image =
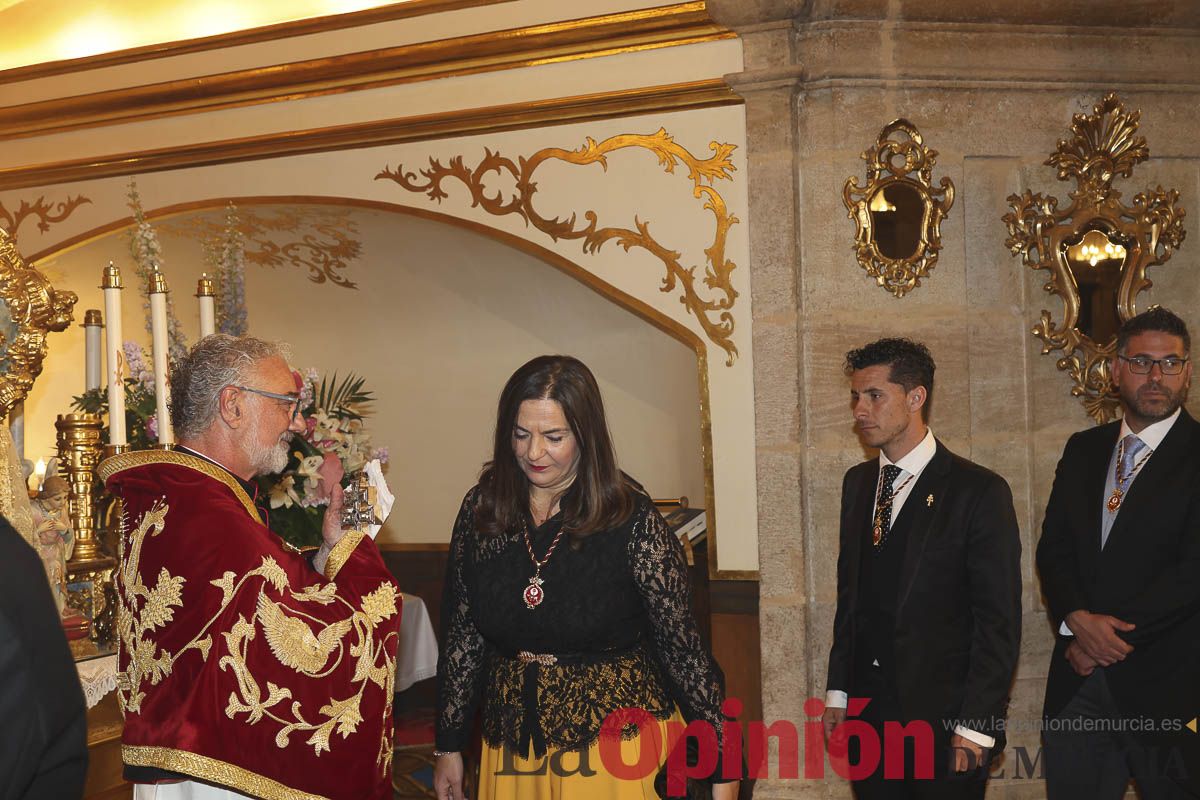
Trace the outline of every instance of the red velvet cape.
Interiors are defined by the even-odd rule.
[[[102,463],[99,474],[124,504],[117,580],[118,696],[125,719],[121,753],[126,764],[162,768],[262,798],[382,799],[391,797],[392,700],[401,603],[399,592],[371,538],[349,531],[333,550],[322,575],[262,523],[250,497],[231,475],[202,459],[171,451],[141,451],[115,456]]]

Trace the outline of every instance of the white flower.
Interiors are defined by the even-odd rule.
[[[293,475],[286,475],[269,490],[269,508],[289,507],[300,502],[300,498],[295,489],[295,480]]]

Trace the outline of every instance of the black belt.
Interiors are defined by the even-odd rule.
[[[534,653],[526,650],[501,652],[502,657],[523,663],[522,688],[521,692],[523,709],[521,728],[518,735],[518,753],[524,755],[532,744],[535,758],[543,758],[546,751],[545,737],[541,727],[537,688],[540,668],[544,666],[563,666],[595,664],[632,652],[640,646],[640,640],[626,647],[601,651],[570,653]]]

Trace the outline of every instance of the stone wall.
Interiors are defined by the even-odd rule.
[[[1047,276],[1024,267],[1004,246],[1006,197],[1027,189],[1055,195],[1065,207],[1074,182],[1059,182],[1044,161],[1068,130],[1072,114],[1089,112],[1107,91],[1117,91],[1127,108],[1139,108],[1152,159],[1116,183],[1127,202],[1136,192],[1159,185],[1179,189],[1190,228],[1200,211],[1200,7],[1186,0],[1159,3],[1071,2],[1052,4],[1030,0],[1000,5],[982,0],[828,2],[709,0],[711,12],[742,35],[746,71],[727,78],[746,99],[755,352],[764,718],[802,722],[804,699],[822,695],[834,607],[840,480],[845,469],[866,457],[852,430],[841,360],[846,350],[882,335],[902,334],[928,343],[938,363],[931,427],[950,448],[1005,475],[1013,490],[1022,534],[1025,624],[1020,665],[1012,697],[1010,744],[1036,754],[1036,731],[1052,639],[1031,560],[1059,453],[1069,433],[1093,424],[1070,391],[1071,382],[1028,331],[1045,308],[1061,320],[1061,303],[1041,289]],[[847,177],[865,178],[861,155],[889,120],[909,118],[939,155],[933,178],[951,177],[958,196],[943,226],[943,252],[935,269],[914,292],[899,300],[876,285],[857,264],[851,247],[854,229],[841,201],[841,188]],[[1138,298],[1139,310],[1156,303],[1175,309],[1200,333],[1200,242],[1194,232],[1167,264],[1148,271],[1154,286]],[[850,797],[844,781],[760,781],[756,798]],[[1042,780],[1012,777],[1017,765],[1010,750],[1003,779],[992,781],[989,798],[1042,798]]]

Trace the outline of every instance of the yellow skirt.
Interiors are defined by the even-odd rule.
[[[602,743],[596,742],[584,753],[549,748],[544,759],[522,757],[503,747],[493,747],[484,741],[481,759],[478,794],[479,800],[658,800],[654,782],[658,769],[667,759],[667,720],[655,720],[659,734],[657,744],[652,736],[641,734],[634,738],[619,741],[620,762],[634,771],[649,773],[639,777],[622,778],[612,774],[606,767],[601,755]],[[642,764],[643,747],[658,750],[646,755],[646,764],[654,763],[653,769],[634,770],[633,765]],[[616,751],[616,741],[603,745],[608,751]],[[682,725],[682,719],[677,710],[671,720]],[[614,762],[614,752],[609,752],[609,761]]]

